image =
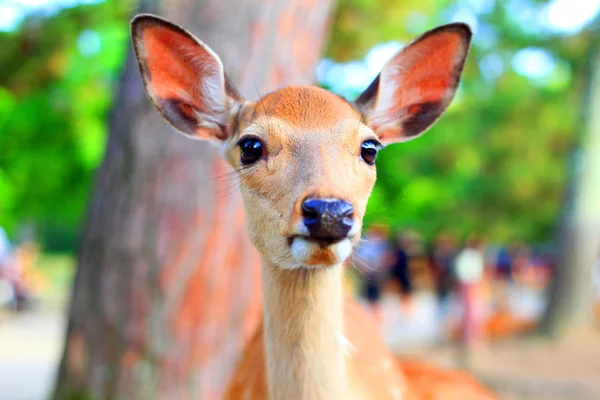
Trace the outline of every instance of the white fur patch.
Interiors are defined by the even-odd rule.
[[[331,246],[331,250],[333,251],[340,263],[347,259],[351,255],[352,251],[352,245],[349,239],[347,238]]]
[[[319,249],[319,245],[302,237],[295,237],[292,242],[290,251],[292,256],[299,264],[304,265],[308,264],[315,252]],[[352,245],[350,239],[346,238],[336,243],[331,245],[327,249],[334,255],[334,264],[330,265],[321,265],[324,267],[340,264],[349,257],[352,251]],[[318,265],[313,265],[313,267],[318,267]]]
[[[297,261],[301,263],[305,262],[310,259],[311,254],[314,250],[314,244],[305,239],[301,237],[294,237],[291,247],[291,254]]]

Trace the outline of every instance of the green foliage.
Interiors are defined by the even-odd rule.
[[[50,240],[61,231],[71,232],[68,241],[57,246],[62,249],[72,248],[75,230],[81,222],[93,171],[101,161],[106,138],[106,121],[113,94],[128,43],[127,19],[131,11],[131,2],[114,1],[65,9],[50,17],[31,16],[14,32],[0,32],[0,144],[0,224],[14,233],[19,223],[26,220],[35,221]]]
[[[535,34],[529,33],[528,27],[519,25],[506,11],[504,3],[496,2],[494,8],[478,15],[479,30],[495,39],[486,41],[484,35],[476,35],[458,95],[446,114],[429,132],[417,140],[387,147],[378,158],[378,181],[368,208],[366,223],[386,224],[398,229],[408,227],[416,229],[429,237],[442,230],[464,236],[470,233],[484,234],[492,240],[505,241],[516,239],[538,242],[552,240],[566,182],[567,158],[579,128],[579,109],[584,74],[583,63],[587,49],[594,37],[590,31],[574,36],[563,36],[541,31]],[[341,0],[328,53],[335,60],[359,59],[376,43],[395,39],[405,42],[419,33],[449,21],[451,2],[437,1],[378,1]],[[511,66],[513,55],[527,46],[548,50],[556,62],[548,76],[528,78],[519,75]],[[481,61],[490,54],[502,63],[503,70],[499,76],[487,78],[482,74]],[[350,98],[357,93],[346,93]]]
[[[493,7],[477,15],[479,26],[459,94],[445,116],[423,138],[385,149],[378,160],[379,180],[368,208],[367,223],[382,223],[396,228],[412,227],[430,236],[443,229],[464,235],[474,231],[502,241],[512,239],[543,241],[552,238],[565,182],[568,156],[580,127],[579,108],[584,76],[584,59],[590,45],[597,38],[590,29],[569,37],[526,26],[509,6],[514,3],[534,8],[544,4],[536,1],[504,2],[429,0],[339,0],[327,55],[338,62],[360,59],[375,44],[394,40],[405,42],[428,29],[449,21],[456,9],[489,2]],[[31,16],[16,31],[0,33],[0,224],[15,234],[20,224],[31,220],[41,228],[45,244],[55,249],[72,249],[88,196],[92,174],[101,161],[107,136],[107,118],[128,44],[127,22],[136,2],[110,0],[63,10],[51,16]],[[556,62],[547,77],[524,78],[511,67],[514,54],[527,47],[547,50]],[[485,62],[491,57],[504,69],[490,78]],[[357,91],[343,95],[355,96]]]
[[[335,60],[346,61],[361,58],[368,50],[378,43],[397,40],[404,42],[413,39],[415,34],[419,34],[431,24],[427,16],[435,15],[452,3],[448,0],[422,0],[418,1],[378,0],[338,0],[338,6],[334,18],[333,30],[327,51]]]

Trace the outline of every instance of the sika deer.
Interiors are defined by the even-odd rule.
[[[408,45],[385,65],[381,73],[353,104],[318,87],[288,87],[266,95],[257,102],[243,100],[225,74],[220,59],[211,49],[180,27],[151,15],[140,15],[132,21],[132,33],[140,69],[148,95],[161,114],[176,129],[191,138],[216,141],[222,147],[225,158],[238,174],[247,215],[249,236],[263,258],[264,326],[247,347],[227,395],[232,399],[312,400],[325,399],[405,399],[409,398],[480,399],[494,398],[471,379],[458,373],[444,373],[415,363],[401,368],[385,346],[373,323],[357,305],[343,298],[343,264],[359,239],[367,201],[376,178],[375,158],[383,143],[402,142],[419,136],[441,116],[454,96],[469,48],[472,33],[466,24],[455,23],[434,29]]]

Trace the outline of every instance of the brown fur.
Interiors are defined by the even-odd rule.
[[[370,316],[366,314],[362,308],[351,300],[345,302],[345,314],[347,338],[354,348],[347,359],[351,384],[358,383],[357,387],[351,387],[354,394],[363,394],[365,399],[388,399],[401,398],[405,400],[492,400],[497,398],[467,374],[459,371],[445,370],[419,362],[395,359],[379,338],[379,334]],[[235,371],[226,396],[226,400],[267,400],[267,384],[265,364],[264,337],[264,329],[260,328],[247,346]],[[402,397],[395,397],[399,390]]]
[[[286,123],[296,127],[304,128],[306,133],[310,135],[310,129],[321,130],[325,127],[334,127],[346,119],[360,119],[360,115],[357,109],[348,102],[328,91],[310,86],[290,86],[276,92],[271,93],[262,98],[256,106],[256,117],[262,117],[277,116],[285,118]]]
[[[238,171],[243,184],[241,188],[248,214],[248,229],[252,240],[263,256],[273,263],[291,266],[294,262],[289,254],[288,238],[296,233],[301,220],[300,206],[303,199],[310,197],[337,198],[352,202],[355,209],[355,219],[358,233],[368,198],[376,177],[375,168],[364,163],[360,157],[360,145],[366,139],[376,139],[376,135],[360,121],[360,114],[348,103],[331,93],[320,88],[299,86],[286,88],[266,96],[258,102],[245,104],[239,115],[238,127],[225,151],[226,159]],[[257,137],[264,143],[267,150],[266,161],[246,168],[241,164],[237,142],[244,137]],[[311,261],[315,264],[330,264],[333,259],[329,251],[320,251]]]
[[[358,304],[351,301],[346,301],[344,307],[346,340],[352,345],[347,351],[349,355],[343,355],[346,359],[349,388],[345,399],[363,398],[372,399],[407,399],[401,395],[406,392],[405,381],[401,373],[397,368],[397,363],[382,341],[378,340],[379,334],[373,321]],[[261,328],[248,345],[235,372],[226,397],[229,400],[245,399],[253,400],[266,399],[268,390],[265,364],[264,343],[264,333]],[[328,398],[327,397],[293,397],[296,398]]]
[[[360,98],[356,107],[337,96],[319,88],[302,86],[281,89],[254,103],[241,100],[226,77],[220,60],[207,46],[182,29],[158,18],[146,15],[138,17],[131,23],[136,52],[145,85],[150,97],[163,116],[177,129],[191,137],[220,141],[227,162],[237,171],[247,215],[248,233],[263,259],[264,325],[245,351],[229,392],[229,399],[255,399],[288,400],[457,398],[456,394],[464,393],[463,399],[491,399],[473,382],[429,370],[417,369],[415,381],[430,388],[405,386],[403,377],[372,321],[353,303],[345,302],[343,292],[343,263],[350,253],[352,244],[358,241],[368,198],[376,179],[375,167],[361,158],[361,144],[367,140],[398,140],[421,133],[439,117],[453,96],[470,42],[470,31],[466,25],[454,24],[439,28],[423,36],[390,61],[376,80]],[[308,197],[343,200],[353,205],[353,227],[345,238],[334,244],[318,244],[308,239],[301,211],[302,201]],[[250,138],[261,140],[263,152],[260,159],[248,166],[241,163],[239,141]],[[412,380],[414,367],[403,371]],[[434,393],[453,393],[447,397],[434,397]],[[431,389],[439,382],[444,382],[438,391]]]

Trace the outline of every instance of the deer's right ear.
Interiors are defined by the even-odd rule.
[[[238,93],[228,80],[224,72],[221,60],[210,48],[183,29],[169,22],[155,16],[144,14],[135,17],[131,23],[132,38],[134,43],[135,52],[146,91],[149,97],[164,118],[177,130],[193,138],[226,140],[231,134],[232,121],[242,101]]]

